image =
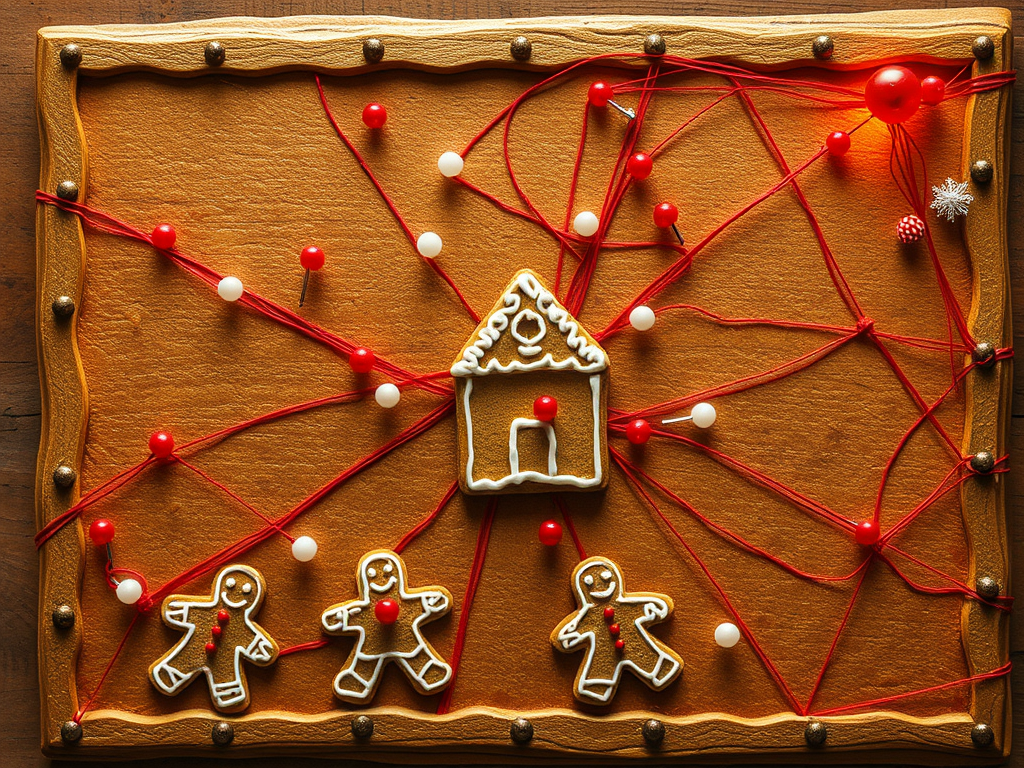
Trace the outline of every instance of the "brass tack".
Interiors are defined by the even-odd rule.
[[[999,583],[994,578],[987,576],[982,576],[977,579],[976,584],[976,591],[983,597],[991,599],[999,596],[1001,589]]]
[[[970,171],[972,180],[978,184],[987,184],[992,180],[994,171],[992,164],[988,160],[980,159],[973,163]]]
[[[215,724],[212,729],[211,737],[214,744],[222,746],[228,745],[232,742],[234,737],[233,726],[227,722],[222,721]]]
[[[513,742],[520,744],[526,744],[532,740],[534,733],[534,729],[532,723],[524,718],[520,717],[513,720],[510,727],[510,736]]]
[[[807,744],[812,747],[822,746],[826,742],[828,734],[827,729],[824,723],[812,720],[807,724],[804,735]]]
[[[351,725],[351,730],[354,737],[363,739],[368,738],[373,735],[374,727],[374,721],[369,716],[363,715],[359,715],[352,720]]]
[[[380,39],[374,38],[368,38],[363,43],[363,54],[365,59],[368,63],[375,64],[380,62],[384,58],[385,48],[383,43]]]
[[[646,36],[644,43],[644,52],[648,55],[664,55],[667,49],[666,42],[661,34],[653,33]]]
[[[972,47],[972,51],[976,58],[980,60],[988,60],[994,55],[995,47],[994,41],[989,36],[980,36],[974,40]]]
[[[989,342],[982,342],[978,343],[972,353],[972,360],[980,365],[985,366],[991,365],[994,360],[996,350],[994,345]]]
[[[224,63],[226,56],[226,51],[225,47],[222,43],[215,41],[211,41],[206,44],[204,51],[204,56],[206,63],[210,66],[217,66]]]
[[[979,473],[986,474],[992,471],[995,465],[995,459],[993,453],[983,450],[976,452],[969,462],[973,470]]]
[[[69,180],[66,180],[59,183],[56,190],[57,197],[63,200],[72,201],[77,201],[79,194],[79,187],[77,183]]]
[[[815,38],[812,44],[812,50],[815,57],[819,59],[826,60],[830,59],[834,52],[834,43],[831,37],[827,35],[822,35]]]
[[[665,736],[665,727],[662,721],[655,719],[649,719],[643,723],[642,730],[643,737],[648,744],[653,746],[661,743]]]
[[[995,735],[993,729],[988,724],[979,723],[974,726],[971,732],[971,738],[975,746],[979,748],[987,748],[992,746],[995,739]]]
[[[57,487],[65,489],[72,487],[77,479],[77,473],[72,467],[61,464],[53,471],[53,482]]]
[[[68,43],[62,47],[59,53],[61,64],[68,69],[75,69],[81,64],[82,58],[82,51],[79,45],[72,43]]]
[[[69,318],[74,314],[75,308],[74,300],[68,296],[60,296],[52,302],[52,310],[54,315],[59,319],[65,319]]]
[[[529,60],[532,54],[532,44],[528,38],[524,36],[517,36],[512,41],[510,45],[510,50],[512,57],[518,61],[524,61]]]
[[[83,733],[81,725],[73,720],[69,720],[62,724],[60,732],[62,741],[66,744],[72,744],[78,742],[82,737]]]
[[[75,613],[71,606],[64,604],[55,608],[52,613],[52,621],[55,627],[59,629],[70,629],[75,624]]]

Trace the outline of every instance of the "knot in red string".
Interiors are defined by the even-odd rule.
[[[874,325],[874,320],[869,317],[865,316],[858,319],[856,326],[858,334],[869,333],[873,331]]]

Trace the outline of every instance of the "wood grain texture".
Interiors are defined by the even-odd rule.
[[[5,9],[4,13],[13,14],[7,27],[17,42],[4,52],[14,57],[5,63],[4,93],[13,108],[5,119],[5,134],[13,139],[4,151],[10,153],[10,162],[2,165],[4,195],[14,201],[8,208],[21,213],[3,224],[5,274],[10,276],[0,288],[11,299],[5,304],[14,310],[3,317],[4,336],[10,340],[8,360],[3,361],[5,391],[10,390],[4,417],[5,440],[0,445],[4,453],[4,505],[14,514],[5,514],[3,535],[11,544],[5,551],[18,553],[11,561],[11,601],[4,606],[5,627],[12,630],[4,635],[5,656],[3,689],[5,711],[11,713],[10,726],[3,737],[22,764],[30,764],[34,758],[37,728],[30,710],[33,668],[19,659],[31,658],[34,645],[32,621],[25,620],[35,614],[32,580],[35,559],[31,551],[30,492],[31,463],[35,447],[35,429],[23,426],[38,417],[32,345],[31,303],[28,299],[32,283],[31,228],[32,206],[27,202],[35,185],[36,148],[31,113],[31,39],[35,29],[45,23],[71,21],[150,21],[179,19],[193,11],[170,6],[146,9],[108,6],[96,12],[85,3],[66,8],[54,3],[46,8]],[[295,13],[326,11],[315,3],[293,3],[286,9],[278,5],[214,3],[204,7],[211,16],[242,12]],[[716,12],[761,13],[772,10],[755,3],[736,3],[716,8]],[[534,4],[530,8],[511,9],[518,13],[574,12],[583,10],[574,7],[548,8]],[[467,15],[486,16],[507,13],[509,9],[482,5],[470,9]],[[1010,184],[1011,210],[1019,210],[1020,184],[1016,176]],[[588,6],[588,10],[637,12],[635,8],[618,9],[611,5]],[[404,7],[403,13],[430,15],[431,8]],[[811,3],[793,5],[793,11],[809,12],[819,10]],[[1017,270],[1019,255],[1011,240],[1011,265]],[[1017,485],[1012,475],[1008,478],[1012,494]],[[1019,217],[1011,215],[1011,225],[1019,228]],[[1016,120],[1015,135],[1020,135],[1021,119]],[[870,8],[868,4],[854,3],[851,8]],[[1012,437],[1018,443],[1022,437],[1018,429]],[[394,13],[396,9],[384,6],[379,10]],[[331,5],[332,13],[347,10]],[[1013,144],[1019,156],[1020,141]],[[661,11],[653,5],[649,12]]]

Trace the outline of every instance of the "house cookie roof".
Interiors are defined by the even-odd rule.
[[[538,370],[573,370],[584,373],[604,371],[608,365],[607,353],[579,324],[531,270],[521,270],[514,277],[490,313],[483,319],[451,368],[451,374],[456,377],[482,376],[494,373],[522,372]]]

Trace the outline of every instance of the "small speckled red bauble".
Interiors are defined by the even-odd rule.
[[[925,226],[923,221],[915,215],[907,215],[902,218],[897,225],[897,233],[899,240],[903,243],[908,244],[916,242],[922,238],[925,232]]]

